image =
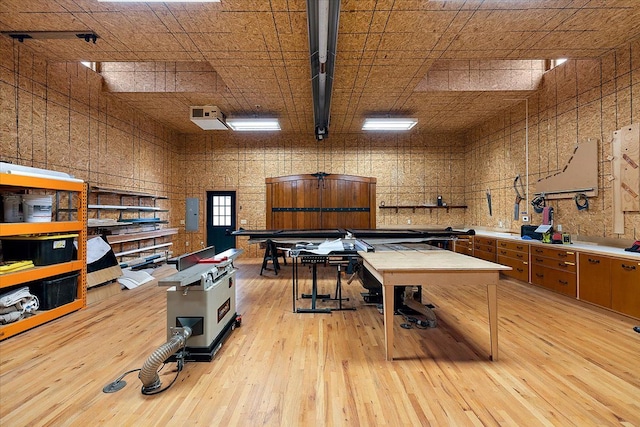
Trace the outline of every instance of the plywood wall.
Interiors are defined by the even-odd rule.
[[[613,234],[611,163],[607,157],[612,154],[613,131],[640,120],[640,41],[635,41],[597,60],[571,60],[546,73],[539,91],[528,100],[529,120],[529,179],[531,200],[537,179],[559,172],[567,162],[576,144],[588,138],[599,139],[598,160],[599,178],[598,197],[590,200],[590,210],[578,211],[572,198],[548,202],[554,207],[556,224],[561,224],[564,231],[585,236],[634,240],[640,238],[640,213],[625,212],[625,234]],[[517,107],[503,113],[469,133],[466,161],[472,183],[466,196],[470,207],[466,220],[471,223],[496,229],[501,221],[504,228],[517,231],[522,223],[513,219],[513,206],[515,195],[512,185],[516,174],[525,175],[525,112],[527,105],[523,100]],[[493,204],[493,217],[487,214],[485,188],[492,188]],[[540,224],[540,214],[534,214],[529,204],[533,224]],[[521,210],[527,206],[522,202]]]
[[[203,210],[206,190],[232,189],[238,192],[239,218],[246,220],[245,228],[265,227],[265,177],[319,172],[350,174],[377,177],[377,201],[390,205],[432,204],[440,194],[446,203],[469,205],[467,210],[399,210],[377,210],[378,227],[408,225],[451,225],[498,228],[501,222],[505,230],[519,231],[520,223],[512,220],[514,194],[512,187],[514,176],[525,173],[525,102],[464,135],[429,135],[413,133],[403,135],[333,134],[321,143],[308,134],[241,135],[230,132],[213,132],[201,135],[180,135],[101,91],[101,77],[78,64],[48,63],[34,55],[27,47],[0,37],[0,160],[68,172],[93,184],[160,193],[169,196],[169,225],[182,230],[174,240],[174,253],[190,252],[206,243],[203,218],[199,232],[185,233],[182,224],[187,196],[200,198]],[[598,60],[570,61],[546,74],[539,92],[529,99],[529,163],[531,192],[537,179],[562,169],[576,142],[584,138],[599,138],[599,194],[588,211],[578,212],[572,200],[552,201],[558,222],[568,231],[588,236],[633,239],[640,238],[640,214],[625,213],[625,235],[612,234],[612,202],[609,160],[613,131],[640,119],[640,43],[634,42]],[[488,216],[485,189],[492,191],[493,216]],[[250,255],[261,256],[256,247],[240,242]],[[533,223],[541,219],[532,214]]]
[[[0,36],[0,139],[0,161],[65,172],[94,185],[168,195],[169,183],[176,179],[177,170],[171,163],[178,152],[179,135],[103,92],[100,76],[78,63],[57,63],[43,61],[25,45]],[[170,208],[169,201],[159,201],[162,207]],[[94,218],[98,213],[93,211],[88,214]],[[172,222],[171,211],[167,219]]]
[[[234,190],[238,192],[239,220],[246,220],[242,227],[249,229],[261,229],[265,228],[265,177],[321,172],[377,177],[377,203],[383,202],[387,205],[413,205],[425,203],[434,204],[439,193],[448,204],[464,204],[465,193],[464,149],[461,138],[443,135],[414,135],[374,137],[358,134],[337,134],[319,143],[312,135],[282,134],[251,136],[217,132],[205,137],[191,135],[185,138],[181,158],[184,181],[174,183],[183,189],[185,197],[197,197],[203,201],[207,190]],[[438,225],[464,224],[465,210],[416,210],[402,210],[397,214],[386,209],[376,212],[378,227],[405,225]],[[199,231],[186,235],[191,247],[201,245],[203,233]],[[257,257],[256,247],[244,248]],[[204,228],[202,216],[200,230]]]

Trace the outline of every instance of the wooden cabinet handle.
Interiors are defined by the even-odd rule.
[[[540,258],[537,258],[536,256],[535,261],[538,263],[542,263],[544,260]]]
[[[517,268],[516,270],[521,273],[522,273],[525,271],[521,268]]]
[[[519,245],[515,247],[519,250],[523,250],[524,248],[525,247]]]
[[[536,248],[535,251],[537,253],[543,253],[544,251],[542,249]]]
[[[588,257],[588,262],[592,264],[599,264],[600,262],[600,260],[589,258]]]
[[[544,274],[536,273],[536,276],[540,278],[543,278],[544,276]]]
[[[568,285],[568,282],[567,281],[559,280],[559,283],[562,285]]]
[[[516,257],[521,259],[525,256],[523,254],[516,254]]]
[[[507,244],[502,242],[501,241],[500,246],[505,247],[507,247]]]
[[[567,256],[567,254],[565,253],[558,253],[557,255],[562,258],[568,257]]]
[[[565,261],[563,264],[565,265],[563,266],[573,266],[576,264],[572,262]]]
[[[636,269],[636,267],[631,265],[629,265],[621,264],[621,266],[624,270],[628,271],[632,271]]]
[[[506,251],[502,250],[500,252],[501,255],[505,255],[508,253]]]

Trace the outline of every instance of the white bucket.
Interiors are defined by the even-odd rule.
[[[24,222],[50,222],[52,218],[52,196],[34,195],[23,195],[23,204]]]
[[[10,223],[19,222],[23,222],[22,196],[18,194],[6,194],[2,196],[3,201],[4,213],[4,222]]]

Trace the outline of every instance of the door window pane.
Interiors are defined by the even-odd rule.
[[[230,226],[232,222],[231,219],[231,196],[212,196],[212,224],[215,226]]]

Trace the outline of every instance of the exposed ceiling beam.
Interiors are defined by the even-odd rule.
[[[316,139],[321,140],[328,136],[330,120],[330,109],[336,53],[340,8],[340,0],[307,0],[307,17],[309,36],[309,47],[314,111],[315,133]]]

